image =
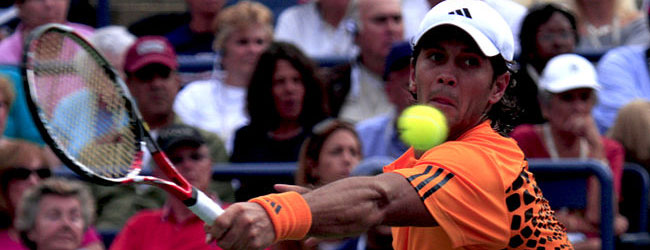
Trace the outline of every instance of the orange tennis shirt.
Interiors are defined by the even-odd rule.
[[[524,155],[513,139],[503,137],[494,131],[487,121],[470,130],[454,141],[449,141],[427,151],[419,159],[415,159],[413,147],[397,160],[384,168],[384,172],[393,172],[404,176],[418,193],[432,216],[440,226],[433,227],[392,227],[394,250],[450,249],[573,249],[566,236],[565,229],[557,220],[547,201],[543,196],[528,168]]]

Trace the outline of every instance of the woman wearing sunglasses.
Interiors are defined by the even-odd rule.
[[[22,196],[25,191],[53,175],[51,167],[56,165],[47,149],[32,143],[24,141],[17,140],[9,145],[0,148],[0,183],[1,197],[4,202],[3,212],[1,221],[2,227],[0,230],[0,249],[14,250],[17,249],[22,250],[28,248],[21,244],[20,238],[13,224],[13,218],[15,218],[15,211]],[[96,230],[89,228],[84,236],[82,245],[87,249],[99,250],[104,249],[103,244],[97,234]]]

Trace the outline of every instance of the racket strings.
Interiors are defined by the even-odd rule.
[[[119,87],[103,66],[104,61],[87,45],[64,33],[50,32],[41,36],[34,44],[35,48],[30,56],[30,62],[33,72],[32,86],[37,106],[41,109],[41,119],[44,120],[49,133],[59,147],[71,158],[94,174],[107,178],[116,178],[123,177],[132,171],[135,154],[140,150],[137,136],[134,132],[134,118],[127,108],[126,99],[122,97]]]

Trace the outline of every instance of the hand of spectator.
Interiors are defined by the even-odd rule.
[[[603,151],[602,153],[603,147],[601,137],[595,122],[592,116],[589,114],[587,115],[576,115],[572,117],[566,121],[566,128],[573,133],[579,137],[585,138],[589,146],[590,156],[599,159],[604,159]]]
[[[263,249],[273,243],[275,239],[275,231],[271,220],[262,206],[256,203],[248,202],[236,203],[228,207],[223,214],[216,218],[212,226],[206,225],[205,229],[208,234],[205,241],[209,242],[216,240],[220,248],[227,249]]]
[[[615,218],[614,219],[614,231],[615,235],[621,235],[627,231],[629,227],[629,223],[627,219],[627,218],[620,214],[616,214]]]

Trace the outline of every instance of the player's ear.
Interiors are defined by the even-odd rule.
[[[409,78],[409,83],[408,90],[416,101],[417,99],[417,86],[415,83],[415,63],[414,58],[411,58],[410,60],[409,71],[410,69]]]
[[[510,81],[510,76],[511,76],[509,72],[506,72],[496,77],[492,85],[489,101],[490,104],[494,104],[499,102],[504,95]]]

